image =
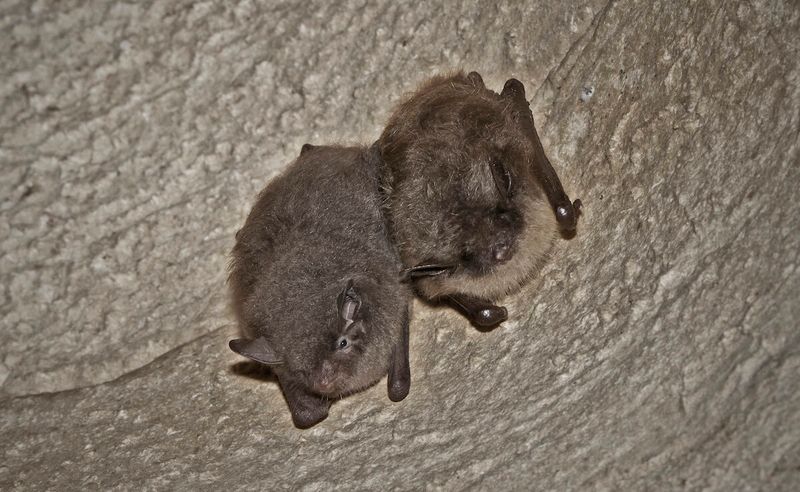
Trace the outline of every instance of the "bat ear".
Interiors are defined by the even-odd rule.
[[[522,100],[526,100],[525,95],[525,89],[523,83],[516,79],[512,78],[507,80],[501,93],[501,97],[506,98],[510,98],[518,101]]]
[[[467,78],[473,86],[483,89],[485,86],[484,82],[481,76],[478,72],[472,71],[467,76]]]
[[[229,345],[230,349],[238,354],[266,365],[277,365],[283,362],[264,337],[259,337],[255,339],[245,339],[245,338],[230,340]]]
[[[337,305],[340,318],[348,322],[352,322],[356,317],[361,306],[361,297],[355,287],[352,279],[350,279],[343,290],[339,295],[337,299]]]
[[[309,143],[306,143],[302,145],[300,155],[302,155],[316,148],[316,146]]]

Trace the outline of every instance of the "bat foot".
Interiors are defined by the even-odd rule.
[[[490,301],[470,296],[460,294],[447,296],[448,301],[458,310],[475,326],[480,329],[487,329],[495,327],[508,319],[508,313],[505,307],[492,304]]]
[[[474,315],[471,319],[472,323],[482,328],[494,327],[502,322],[507,320],[508,316],[507,308],[500,306],[492,305],[479,310]]]

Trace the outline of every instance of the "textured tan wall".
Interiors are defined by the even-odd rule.
[[[356,2],[237,2],[0,2],[0,358],[0,488],[160,488],[278,486],[324,490],[335,484],[360,487],[697,489],[794,489],[800,486],[800,92],[800,8],[796,2],[582,2],[571,5],[460,2],[445,7]],[[455,314],[416,304],[412,330],[412,392],[404,402],[391,404],[382,385],[334,404],[330,418],[310,431],[294,430],[276,384],[232,374],[235,357],[224,344],[235,328],[225,306],[225,257],[258,189],[298,153],[302,142],[369,142],[377,137],[393,103],[428,75],[457,67],[479,70],[496,90],[510,75],[525,81],[543,142],[570,195],[582,198],[585,209],[577,239],[560,242],[540,278],[507,302],[512,320],[491,333],[479,333]],[[595,88],[591,100],[578,100],[587,85]]]

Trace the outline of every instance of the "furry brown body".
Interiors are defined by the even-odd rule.
[[[508,81],[501,94],[486,89],[480,76],[474,73],[432,78],[398,107],[376,145],[382,160],[381,183],[386,199],[385,209],[392,235],[404,264],[419,293],[425,298],[452,302],[478,326],[493,326],[507,318],[505,309],[492,303],[518,288],[537,270],[560,229],[569,233],[575,230],[580,202],[572,203],[565,193],[541,146],[521,83],[513,79]]]
[[[411,295],[409,288],[397,279],[402,264],[389,240],[381,210],[374,154],[362,148],[320,147],[306,145],[293,164],[262,191],[244,226],[237,234],[237,241],[233,250],[230,279],[234,308],[245,338],[232,341],[231,348],[242,355],[271,366],[287,399],[295,425],[304,429],[327,417],[330,400],[359,391],[375,383],[388,373],[389,397],[397,402],[407,395],[410,382],[408,362],[408,308]]]

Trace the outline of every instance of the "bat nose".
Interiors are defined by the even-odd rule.
[[[492,252],[492,256],[495,262],[499,264],[505,263],[512,257],[512,253],[510,245],[508,241],[501,241],[494,245]]]
[[[333,365],[330,361],[325,360],[320,367],[316,383],[317,390],[322,393],[326,393],[332,390],[335,384],[335,373]]]

